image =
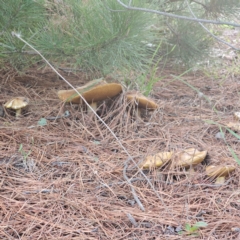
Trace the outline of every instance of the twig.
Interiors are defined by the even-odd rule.
[[[65,113],[63,115],[54,117],[47,117],[44,119],[51,120],[55,120],[63,118],[69,117],[70,115],[69,111],[65,111]]]
[[[200,5],[207,11],[208,10],[207,6],[197,1],[193,0],[192,1],[192,2],[196,2],[195,3]]]
[[[44,189],[40,190],[28,191],[24,191],[23,194],[30,194],[45,193],[57,193],[58,191],[59,190],[49,189]]]
[[[126,173],[128,166],[128,162],[132,159],[128,158],[125,162],[124,164],[123,175],[124,178],[127,182],[131,188],[132,193],[135,200],[139,206],[142,211],[145,211],[145,209],[138,197],[134,188],[132,185],[131,180],[127,177]]]
[[[200,22],[198,22],[202,27],[203,28],[214,38],[218,41],[221,42],[226,45],[234,49],[235,50],[239,51],[240,49],[235,47],[223,40],[219,38],[212,33]],[[184,1],[188,4],[187,5],[189,10],[193,16],[193,17],[197,19],[196,15],[194,13],[191,8],[189,4],[189,1],[187,0]]]
[[[138,227],[138,224],[134,218],[130,213],[127,213],[127,216],[130,221],[133,225],[134,227]]]
[[[132,10],[141,11],[153,13],[165,16],[175,18],[192,21],[197,22],[210,23],[218,25],[228,25],[236,27],[240,27],[240,25],[235,23],[228,22],[216,21],[203,19],[193,18],[188,17],[174,14],[163,12],[151,9],[135,7],[132,7],[123,3],[122,1],[118,0],[117,1],[118,3],[125,8],[129,10]]]
[[[58,69],[68,73],[70,72],[74,72],[78,71],[82,72],[85,70],[81,69],[77,69],[69,68],[64,67],[66,68],[59,67],[51,63],[52,65],[53,66]]]
[[[166,185],[177,186],[182,185],[180,186],[195,187],[208,187],[213,188],[225,186],[229,184],[231,182],[232,178],[228,179],[225,183],[221,184],[193,184],[173,183],[168,182],[161,180],[158,179],[158,180],[151,178],[150,179],[149,177],[150,181],[160,182]],[[122,185],[128,183],[127,181],[120,181],[120,182],[108,184],[103,184],[104,186],[98,187],[96,188],[106,187],[110,187],[114,185]],[[132,182],[141,181],[147,181],[143,178],[137,177],[139,178],[133,178],[128,180],[132,183]]]

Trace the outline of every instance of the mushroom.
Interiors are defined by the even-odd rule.
[[[239,132],[240,130],[240,122],[238,121],[236,122],[230,122],[227,124],[226,125],[227,127],[234,131]]]
[[[127,101],[133,103],[137,106],[137,112],[136,117],[142,118],[141,117],[141,109],[147,109],[151,111],[153,111],[158,108],[158,105],[152,100],[146,97],[140,93],[136,92],[130,92],[126,94]]]
[[[206,167],[206,172],[207,176],[214,178],[216,178],[216,184],[223,184],[225,180],[225,177],[229,176],[230,173],[235,170],[235,167],[231,165],[223,166],[217,166],[211,165]]]
[[[198,164],[202,162],[205,158],[207,154],[207,151],[198,151],[198,150],[194,148],[190,148],[178,153],[176,153],[175,158],[176,159],[171,167],[172,168],[176,167],[189,168]],[[193,172],[193,169],[192,170]]]
[[[29,99],[25,97],[18,97],[14,98],[10,100],[6,103],[4,105],[5,108],[7,108],[11,109],[16,110],[16,118],[17,118],[21,115],[21,111],[23,107],[24,109],[29,103]]]
[[[234,115],[234,119],[238,121],[240,120],[240,112],[235,112]]]
[[[144,169],[149,169],[155,167],[159,167],[166,163],[171,159],[173,152],[160,152],[154,155],[147,156],[143,163],[139,166],[142,167]]]
[[[93,80],[81,87],[77,87],[76,89],[95,111],[96,111],[97,107],[97,102],[103,100],[114,97],[115,96],[122,92],[122,88],[121,84],[115,83],[108,83],[101,78],[101,79],[100,79]],[[78,104],[82,104],[84,102],[83,101],[79,95],[77,94],[75,90],[71,89],[69,90],[61,90],[57,92],[58,96],[62,101],[74,103]]]

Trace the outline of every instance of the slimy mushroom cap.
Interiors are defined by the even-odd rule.
[[[226,166],[217,166],[211,165],[206,167],[206,174],[210,177],[218,178],[219,177],[225,177],[229,176],[230,173],[236,169],[235,166],[230,165]]]
[[[161,152],[154,155],[147,156],[143,163],[139,166],[142,167],[144,169],[148,169],[156,167],[159,167],[171,160],[171,158],[173,154],[173,152]]]
[[[183,151],[182,152],[176,153],[175,158],[176,159],[173,163],[173,166],[176,167],[190,167],[198,164],[202,162],[205,158],[207,154],[207,151],[200,151],[194,148],[190,148]]]
[[[146,97],[140,93],[136,92],[130,92],[126,94],[126,99],[127,97],[128,102],[132,102],[136,104],[138,108],[144,108],[150,110],[154,110],[158,108],[158,105],[152,100]]]
[[[101,79],[97,79],[89,82],[83,86],[81,87],[76,88],[77,90],[83,97],[88,103],[91,103],[103,100],[114,97],[115,96],[122,92],[122,88],[121,84],[115,83],[108,83],[105,81]],[[79,95],[72,89],[70,90],[62,90],[58,91],[58,97],[63,101],[67,102],[76,103],[78,104],[83,102]]]

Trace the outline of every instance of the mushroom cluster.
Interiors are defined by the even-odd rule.
[[[175,152],[161,152],[154,155],[147,156],[145,160],[140,166],[144,169],[149,169],[155,167],[160,167],[167,163],[171,161],[171,165],[170,168],[173,169],[177,167],[184,168],[188,169],[202,162],[205,158],[207,154],[207,151],[200,151],[194,148],[188,148],[188,149],[174,153]]]
[[[193,167],[200,163],[205,159],[207,155],[207,151],[200,151],[194,148],[188,148],[183,151],[175,152],[177,153],[171,152],[160,152],[154,155],[150,155],[146,157],[144,161],[140,164],[139,168],[140,167],[143,169],[147,169],[158,168],[163,166],[168,163],[168,168],[171,169],[179,168],[186,169],[189,173],[194,173],[194,171]],[[219,166],[210,165],[206,167],[206,175],[211,178],[216,179],[216,184],[222,184],[225,182],[225,178],[229,176],[231,172],[232,172],[236,169],[235,166],[231,165],[227,165]]]
[[[121,84],[117,83],[108,83],[102,79],[93,80],[81,87],[77,87],[78,94],[74,89],[66,90],[61,90],[57,92],[58,96],[61,100],[65,102],[69,102],[82,105],[83,101],[79,95],[80,94],[92,108],[96,111],[97,107],[97,102],[111,98],[116,96],[122,92],[123,88]],[[127,102],[134,104],[137,108],[137,117],[141,117],[141,110],[146,109],[152,111],[158,108],[158,105],[152,100],[148,98],[137,92],[130,92],[126,93]]]

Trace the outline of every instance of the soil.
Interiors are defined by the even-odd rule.
[[[167,166],[143,171],[138,170],[118,141],[93,114],[87,114],[86,108],[77,105],[65,104],[58,99],[57,90],[70,88],[49,69],[30,68],[23,75],[9,69],[0,71],[0,101],[1,107],[8,100],[17,96],[23,96],[30,99],[30,103],[20,118],[16,119],[14,111],[6,110],[0,122],[0,171],[1,175],[0,204],[0,239],[7,239],[170,239],[192,239],[195,235],[200,239],[240,239],[240,194],[239,190],[240,178],[239,158],[240,154],[240,139],[236,131],[226,130],[226,124],[236,121],[233,116],[239,109],[240,75],[238,73],[215,78],[199,72],[186,74],[179,79],[179,73],[165,69],[161,75],[168,76],[155,84],[151,97],[160,105],[156,112],[144,112],[141,120],[135,118],[134,106],[129,106],[124,97],[126,90],[114,99],[99,103],[98,113],[108,125],[138,165],[149,155],[164,151],[182,151],[188,148],[208,151],[206,159],[194,167],[195,173],[190,173],[183,169],[171,169]],[[205,169],[208,165],[234,165],[236,169],[222,185],[216,185],[215,180],[207,177]],[[90,79],[80,71],[76,74],[60,71],[69,82],[75,86],[81,86]],[[184,230],[187,223],[192,225],[198,222],[205,222],[208,226],[200,228],[191,234]],[[39,121],[42,117],[47,121],[46,126]],[[126,182],[126,177],[133,180]],[[136,198],[140,200],[142,209]]]

